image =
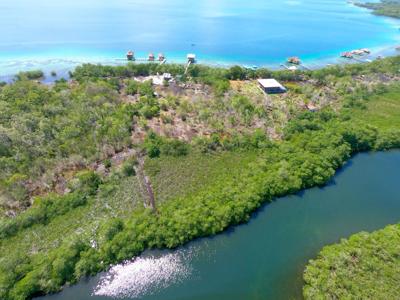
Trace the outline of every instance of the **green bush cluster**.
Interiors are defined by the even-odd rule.
[[[229,151],[242,150],[263,149],[268,148],[273,146],[273,143],[269,139],[264,131],[259,129],[255,129],[253,133],[247,134],[242,134],[222,135],[215,133],[208,137],[200,137],[195,139],[193,143],[195,145],[196,149],[203,153],[211,153],[217,151]]]
[[[22,230],[37,224],[41,224],[44,225],[48,223],[54,218],[58,216],[63,215],[68,212],[79,206],[83,206],[87,203],[88,197],[93,196],[97,193],[98,186],[100,185],[101,181],[100,177],[92,171],[85,171],[79,173],[73,181],[73,189],[71,193],[62,196],[54,194],[51,194],[44,197],[36,197],[33,206],[25,212],[12,219],[2,219],[0,222],[0,240],[14,235],[18,232]]]
[[[131,159],[127,159],[122,165],[122,167],[121,169],[124,176],[132,176],[136,175],[135,172],[135,167],[138,163],[136,159],[137,158],[129,158]]]
[[[134,105],[122,103],[117,93],[110,88],[107,83],[101,82],[84,84],[72,87],[61,81],[57,82],[54,88],[41,85],[30,81],[22,80],[12,84],[8,85],[0,90],[0,167],[2,171],[0,175],[0,187],[6,198],[27,205],[28,189],[29,180],[33,180],[61,162],[82,165],[104,158],[114,151],[119,151],[129,146],[133,116],[139,113]]]
[[[139,102],[134,105],[135,109],[137,109],[138,113],[138,115],[143,117],[147,119],[150,119],[154,117],[159,116],[160,112],[160,106],[158,100],[154,97],[142,96],[139,100]]]
[[[89,64],[83,64],[82,66],[78,66],[71,75],[72,78],[80,82],[90,81],[98,79],[111,78],[128,78],[136,76],[146,76],[166,73],[170,73],[175,76],[176,75],[184,74],[185,70],[185,66],[177,64],[162,64],[164,65],[156,64],[142,64],[128,63],[127,65],[119,66],[108,66]]]
[[[152,85],[152,81],[139,82],[135,80],[130,80],[127,82],[126,93],[129,95],[134,95],[138,94],[142,96],[146,96],[150,98],[154,96],[154,91]]]
[[[356,5],[362,7],[367,8],[373,10],[373,14],[387,16],[395,18],[400,18],[400,1],[398,0],[382,0],[378,2],[366,2],[368,3],[361,2],[357,2]]]
[[[159,157],[160,155],[175,156],[175,157],[187,155],[190,148],[188,144],[182,141],[175,139],[169,139],[161,137],[157,135],[153,132],[149,132],[143,144],[143,147],[149,157],[152,158]]]
[[[343,239],[340,243],[324,247],[316,259],[310,261],[304,273],[304,278],[305,284],[303,289],[304,299],[400,299],[400,290],[399,286],[400,278],[400,225],[393,225],[372,233],[359,233],[352,236],[348,239]]]
[[[43,79],[44,77],[44,72],[40,70],[34,70],[32,71],[20,72],[15,76],[16,80],[34,80]]]

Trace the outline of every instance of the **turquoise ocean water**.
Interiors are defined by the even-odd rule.
[[[392,19],[373,16],[369,11],[354,6],[343,0],[212,0],[193,1],[173,0],[168,1],[154,0],[76,0],[62,1],[38,0],[33,2],[29,0],[1,0],[0,5],[0,26],[2,33],[0,40],[0,76],[23,70],[39,68],[49,71],[53,69],[64,70],[83,62],[121,63],[127,50],[132,49],[138,57],[144,57],[150,52],[164,52],[170,62],[184,62],[187,53],[192,52],[197,54],[199,62],[224,65],[237,64],[263,66],[278,66],[289,56],[299,56],[313,67],[315,62],[322,63],[335,62],[341,51],[364,47],[374,48],[376,53],[386,51],[398,43],[400,22]]]

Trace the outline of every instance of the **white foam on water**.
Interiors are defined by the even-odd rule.
[[[190,264],[190,260],[193,256],[193,251],[183,250],[168,254],[159,257],[152,257],[138,258],[113,267],[104,275],[100,278],[98,283],[93,292],[93,295],[100,296],[106,296],[116,298],[138,298],[148,294],[152,294],[173,284],[181,282],[191,274],[192,270]]]

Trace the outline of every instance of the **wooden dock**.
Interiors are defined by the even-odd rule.
[[[192,63],[190,60],[187,64],[187,66],[186,66],[184,74],[186,75],[190,66]]]

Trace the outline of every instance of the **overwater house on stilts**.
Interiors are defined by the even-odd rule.
[[[343,52],[342,54],[341,52],[341,57],[345,58],[350,59],[354,57],[352,53],[350,52]]]
[[[148,57],[148,61],[152,62],[155,61],[155,57],[153,53],[149,53]]]
[[[302,64],[301,63],[301,59],[300,61],[299,57],[289,57],[287,60],[288,63],[298,65]]]
[[[163,53],[159,53],[158,58],[159,61],[161,62],[165,60],[165,57]]]
[[[134,52],[130,50],[130,51],[127,52],[126,57],[127,55],[127,60],[130,61],[134,61],[135,59]]]
[[[196,55],[194,54],[188,54],[187,57],[188,63],[195,63],[196,61]]]

